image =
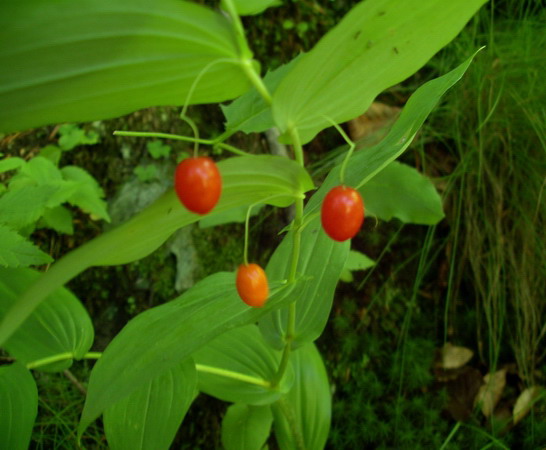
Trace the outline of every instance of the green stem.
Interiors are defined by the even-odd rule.
[[[234,133],[230,131],[224,133],[213,139],[203,139],[192,137],[166,133],[154,132],[123,131],[117,130],[113,134],[117,136],[138,137],[151,138],[170,139],[213,146],[220,148],[241,156],[249,156],[250,154],[231,145],[221,142],[226,139]]]
[[[252,59],[252,53],[250,50],[246,39],[243,25],[232,0],[222,0],[222,5],[225,9],[231,19],[233,28],[237,41],[241,55],[245,59]]]
[[[289,129],[289,133],[292,141],[292,145],[294,152],[295,160],[304,168],[304,162],[303,149],[299,135],[299,134],[296,128],[290,125]]]
[[[442,445],[439,450],[444,450],[455,435],[460,427],[461,426],[461,422],[457,422],[456,424],[451,431]]]
[[[73,359],[76,358],[72,352],[65,352],[67,353],[62,353],[51,356],[37,360],[31,362],[26,364],[27,369],[33,369],[47,365],[57,362]],[[99,359],[103,355],[99,352],[89,352],[85,354],[81,359]]]
[[[228,144],[223,143],[219,143],[214,146],[226,150],[234,154],[241,156],[251,156],[251,154]]]
[[[268,105],[272,105],[272,97],[259,74],[257,73],[254,65],[252,59],[253,56],[246,39],[243,25],[234,5],[232,0],[223,0],[223,6],[230,17],[239,48],[241,58],[239,62],[243,70],[260,95],[261,95]]]
[[[240,64],[243,70],[251,82],[258,92],[269,106],[271,106],[273,102],[272,97],[269,91],[265,85],[262,78],[256,71],[251,59],[241,60]]]
[[[250,205],[247,210],[245,221],[244,243],[243,261],[246,267],[248,264],[248,251],[249,229],[249,222],[251,210],[253,205]]]
[[[181,112],[180,117],[183,120],[189,125],[192,130],[194,134],[194,148],[193,157],[197,159],[198,153],[200,136],[199,134],[199,130],[195,123],[191,118],[186,115],[186,106],[184,106],[184,110]]]
[[[293,229],[293,236],[291,262],[288,278],[288,283],[294,282],[296,279],[301,246],[301,239],[304,203],[304,198],[297,198],[295,202],[295,215]],[[296,311],[296,305],[294,301],[289,306],[286,332],[284,338],[285,344],[279,367],[272,381],[272,386],[276,387],[282,379],[288,365],[295,333]],[[303,151],[296,128],[290,128],[290,134],[292,139],[294,154],[298,163],[303,166],[304,164]]]
[[[277,386],[281,381],[288,366],[290,356],[292,348],[292,344],[294,337],[295,328],[296,306],[295,301],[289,305],[289,308],[287,322],[287,330],[284,338],[285,340],[285,344],[279,367],[276,373],[271,382],[273,388]]]
[[[198,139],[194,137],[183,136],[169,133],[151,132],[125,131],[122,131],[116,130],[113,134],[117,136],[138,137],[152,138],[169,139],[184,141],[185,142],[198,143],[206,145],[212,145],[216,144],[215,140],[203,139]]]
[[[348,162],[354,151],[355,147],[355,143],[351,140],[340,126],[334,121],[328,117],[322,116],[327,120],[333,125],[343,138],[349,146],[349,149],[347,154],[343,161],[340,171],[340,180],[342,184],[345,184],[345,175],[346,169]]]
[[[241,381],[270,389],[273,385],[268,381],[260,378],[247,375],[237,372],[210,366],[199,364],[195,365],[197,371],[221,376]]]

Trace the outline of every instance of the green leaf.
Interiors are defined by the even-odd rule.
[[[69,353],[76,359],[82,358],[92,345],[94,337],[93,325],[87,312],[80,302],[71,292],[64,288],[60,288],[51,295],[34,311],[17,331],[7,340],[3,346],[9,353],[19,361],[25,364],[55,355]],[[0,269],[0,318],[13,305],[29,285],[37,280],[41,274],[36,271],[28,269]],[[65,369],[71,365],[72,359],[39,367],[40,370],[57,371]]]
[[[304,209],[305,217],[310,223],[303,229],[301,256],[298,267],[298,273],[312,279],[303,295],[296,300],[295,346],[311,341],[320,336],[329,317],[336,283],[344,267],[349,247],[348,243],[337,243],[328,238],[322,229],[318,216],[323,199],[329,190],[340,183],[339,174],[340,166],[336,166],[329,174],[317,192],[311,198]],[[347,185],[356,187],[363,186],[403,152],[409,145],[417,132],[442,95],[460,79],[473,59],[474,55],[455,69],[441,77],[424,84],[411,96],[401,114],[387,136],[376,146],[354,153],[347,167],[345,181]],[[283,345],[287,319],[287,312],[276,312],[261,321],[259,325],[266,340],[275,348],[279,348]],[[290,231],[272,257],[268,266],[268,272],[280,278],[287,270],[285,262],[289,258],[290,244],[285,242],[293,238]]]
[[[442,200],[435,187],[429,178],[419,173],[416,169],[401,163],[394,161],[386,167],[363,186],[360,190],[365,203],[366,213],[384,220],[391,220],[394,216],[405,223],[412,223],[426,225],[433,225],[439,222],[444,216],[442,204]]]
[[[3,250],[0,253],[0,266],[9,267],[26,267],[32,265],[38,265],[48,263],[53,261],[53,259],[28,240],[23,237],[16,232],[5,226],[0,223],[0,248]]]
[[[20,169],[21,167],[25,165],[26,162],[21,158],[17,157],[11,157],[0,160],[0,173],[4,173],[8,171]]]
[[[114,265],[128,263],[148,255],[166,241],[169,236],[181,227],[198,221],[201,217],[188,211],[182,207],[174,191],[170,190],[149,207],[122,225],[98,237],[60,259],[35,283],[23,295],[0,324],[0,346],[45,297],[85,269],[94,265]],[[279,206],[288,206],[294,199],[313,187],[312,181],[307,172],[295,162],[286,158],[274,156],[249,156],[226,159],[218,164],[223,180],[223,190],[221,199],[210,216],[235,208],[260,202]]]
[[[297,273],[309,280],[301,294],[296,300],[296,324],[292,344],[293,348],[316,339],[321,335],[327,321],[334,297],[335,289],[348,254],[350,246],[350,241],[342,243],[334,241],[323,232],[319,217],[315,217],[304,229],[302,233],[300,255]],[[287,309],[276,311],[262,319],[259,323],[260,330],[269,344],[275,348],[280,349],[284,347],[284,338],[288,314]],[[290,269],[288,262],[291,256],[293,234],[289,233],[273,254],[266,269],[268,279],[284,279],[288,277]]]
[[[291,391],[272,406],[274,418],[274,431],[279,447],[286,450],[304,448],[318,450],[324,448],[329,431],[331,418],[331,397],[327,374],[320,354],[314,344],[310,343],[299,349],[290,356],[296,375],[296,380]]]
[[[193,3],[171,0],[57,0],[53,2],[27,0],[19,2],[0,2],[0,42],[10,42],[0,48],[0,67],[10,67],[0,73],[0,131],[9,132],[52,123],[83,122],[120,116],[148,106],[185,104],[191,91],[190,104],[225,101],[240,95],[250,86],[238,60],[238,48],[229,21],[219,13]]]
[[[227,411],[222,421],[222,444],[226,450],[261,450],[269,437],[273,417],[270,406],[255,406],[238,403],[230,406]]]
[[[226,129],[230,131],[242,131],[246,133],[258,132],[262,132],[275,126],[271,108],[265,101],[255,88],[253,88],[227,106],[220,105],[226,119]],[[279,84],[286,75],[296,64],[302,58],[301,54],[289,62],[273,71],[268,72],[265,76],[263,82],[271,93],[275,91]]]
[[[233,3],[239,15],[256,15],[261,13],[268,8],[274,6],[278,6],[282,4],[282,0],[234,0]]]
[[[171,146],[163,143],[163,142],[158,140],[154,140],[147,143],[146,147],[149,153],[154,159],[158,159],[162,157],[169,157],[171,150]]]
[[[375,265],[375,261],[374,261],[365,255],[357,251],[351,250],[349,253],[347,260],[341,275],[340,279],[345,282],[352,282],[353,280],[352,272],[355,271],[367,270],[369,268]]]
[[[274,389],[207,372],[207,368],[221,369],[241,374],[261,380],[268,381],[272,379],[276,373],[281,359],[281,353],[271,349],[262,338],[256,325],[253,324],[233,329],[219,336],[197,351],[193,356],[196,363],[205,366],[203,370],[199,369],[199,390],[227,402],[241,402],[246,404],[261,405],[272,403],[289,390],[293,382],[293,374],[291,366],[278,386]]]
[[[74,230],[73,229],[73,220],[72,213],[66,208],[62,206],[58,206],[54,208],[47,208],[44,212],[42,219],[45,226],[54,230],[61,233],[72,235]]]
[[[28,370],[21,364],[16,363],[9,365],[0,365],[0,448],[12,450],[25,450],[29,447],[33,426],[37,415],[38,403],[38,394],[36,385],[34,379]]]
[[[486,0],[464,0],[447,3],[443,0],[430,0],[426,2],[419,0],[368,0],[358,4],[308,53],[299,62],[282,81],[273,96],[273,116],[282,133],[287,133],[290,128],[297,128],[302,143],[307,143],[321,130],[332,125],[325,116],[338,123],[346,121],[363,113],[370,105],[375,97],[385,89],[402,81],[420,69],[432,56],[453,39]],[[285,141],[291,140],[285,135]]]
[[[122,400],[105,410],[103,420],[105,431],[109,446],[113,450],[141,450],[145,449],[154,450],[169,449],[183,419],[193,400],[196,387],[197,379],[194,363],[190,358],[186,360],[153,379]]]
[[[27,225],[34,223],[43,213],[46,207],[50,202],[52,197],[59,191],[59,187],[51,185],[47,186],[42,186],[30,185],[23,188],[12,190],[8,190],[0,199],[0,222],[9,226],[15,229],[20,229]]]
[[[59,147],[64,151],[69,151],[79,145],[92,145],[99,142],[99,134],[93,131],[86,132],[74,124],[64,124],[58,129],[61,136],[59,139]]]
[[[196,351],[216,337],[234,328],[255,322],[263,315],[292,301],[301,283],[279,286],[278,280],[270,280],[272,288],[271,295],[265,307],[261,309],[253,309],[243,303],[236,292],[235,283],[235,274],[219,272],[206,278],[198,283],[180,297],[163,305],[150,309],[132,319],[112,341],[94,367],[90,377],[88,392],[79,428],[79,434],[107,408],[129,395],[137,389],[192,355]]]
[[[76,188],[72,194],[66,199],[69,203],[82,209],[83,211],[109,222],[110,218],[107,211],[107,206],[102,197],[104,197],[104,192],[97,182],[88,172],[81,168],[76,166],[65,166],[60,170],[65,180],[76,183]]]
[[[55,166],[58,166],[61,158],[62,152],[60,148],[54,145],[47,145],[40,150],[39,155],[41,157],[43,157],[47,159],[52,162]]]

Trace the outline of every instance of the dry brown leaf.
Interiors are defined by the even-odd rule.
[[[501,397],[506,383],[506,377],[507,369],[502,369],[494,373],[489,373],[483,377],[484,383],[480,388],[474,402],[474,405],[481,405],[481,411],[485,417],[490,417]]]
[[[364,114],[348,122],[349,135],[354,142],[365,137],[369,137],[392,124],[400,112],[400,108],[391,106],[378,102],[374,102]]]
[[[441,350],[441,367],[446,370],[455,369],[459,368],[465,365],[473,356],[473,351],[465,347],[455,346],[450,343],[446,343]]]
[[[465,421],[470,418],[474,405],[474,400],[479,389],[483,382],[483,378],[480,372],[476,369],[471,367],[466,366],[455,371],[456,375],[445,384],[449,399],[446,408],[455,421]]]
[[[538,386],[534,386],[529,388],[528,388],[521,392],[517,399],[513,409],[513,421],[514,425],[521,421],[529,412],[533,405],[535,400],[538,396],[540,392],[541,388]]]

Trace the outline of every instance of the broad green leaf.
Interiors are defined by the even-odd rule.
[[[331,397],[327,374],[322,358],[314,344],[310,343],[291,354],[291,359],[296,375],[296,380],[291,391],[272,406],[274,418],[274,431],[279,447],[287,450],[304,448],[320,450],[324,448],[329,431],[331,418]]]
[[[259,14],[268,8],[274,6],[279,6],[283,2],[280,0],[234,0],[233,2],[237,11],[238,15],[255,15]]]
[[[67,198],[68,202],[80,208],[84,211],[104,220],[110,221],[108,213],[106,209],[106,203],[102,199],[104,192],[97,182],[88,172],[81,168],[76,166],[65,166],[60,170],[65,180],[74,182],[77,186],[73,193]]]
[[[350,246],[350,242],[339,243],[334,241],[323,232],[319,217],[315,217],[303,230],[301,240],[301,248],[297,272],[300,276],[310,279],[296,301],[296,325],[293,337],[293,348],[314,340],[320,336],[326,324],[333,300],[335,289],[348,254]],[[259,323],[260,330],[270,345],[277,349],[283,348],[288,312],[285,308],[272,313],[262,319]],[[289,233],[273,254],[266,268],[268,279],[280,279],[287,278],[290,270],[290,265],[286,263],[291,259],[292,245],[292,233]]]
[[[72,213],[66,208],[62,206],[58,206],[54,208],[46,208],[42,217],[44,226],[52,229],[60,233],[69,234],[69,235],[73,234],[73,220]]]
[[[195,362],[204,368],[199,370],[199,390],[227,402],[241,402],[246,404],[261,405],[272,403],[289,390],[293,382],[293,371],[290,367],[280,384],[275,389],[211,373],[211,369],[220,369],[234,372],[263,381],[270,381],[276,373],[280,363],[282,353],[271,349],[263,339],[256,325],[253,324],[233,329],[219,336],[204,346],[193,355]]]
[[[62,181],[62,177],[60,172],[56,165],[50,160],[42,156],[38,156],[33,158],[22,167],[20,171],[19,178],[25,176],[31,179],[35,183],[39,185],[46,185],[58,181]]]
[[[302,232],[302,249],[298,272],[303,277],[309,276],[313,281],[307,287],[307,292],[297,299],[296,307],[295,346],[314,340],[322,333],[330,312],[336,282],[344,267],[348,250],[348,243],[336,243],[326,236],[320,225],[318,216],[323,198],[329,190],[340,183],[339,174],[340,167],[336,166],[330,173],[319,189],[310,199],[304,210],[306,220],[310,221]],[[443,76],[425,83],[410,97],[399,118],[385,138],[376,146],[355,152],[347,168],[345,179],[346,185],[358,187],[363,186],[390,163],[404,152],[427,117],[444,93],[460,79],[468,67],[474,55],[457,68]],[[275,312],[260,322],[260,329],[268,342],[276,348],[283,346],[287,317],[287,312]],[[273,255],[268,266],[268,274],[279,276],[287,270],[285,262],[288,258],[289,246],[285,241],[293,239],[290,231]],[[315,285],[322,287],[314,290]]]
[[[20,229],[35,222],[43,213],[46,207],[50,206],[52,197],[57,195],[62,187],[51,184],[46,186],[29,185],[16,189],[11,189],[0,197],[0,223],[7,225],[15,229]]]
[[[7,267],[26,267],[32,265],[36,265],[48,263],[53,261],[53,259],[28,240],[23,237],[16,232],[5,226],[0,223],[0,247],[2,250],[0,253],[0,266]]]
[[[433,225],[437,223],[444,217],[442,200],[435,187],[429,178],[419,173],[416,169],[401,163],[394,161],[359,189],[364,199],[366,213],[384,220],[390,220],[395,217],[403,222],[427,225]]]
[[[351,250],[348,255],[345,265],[341,274],[340,279],[345,282],[352,282],[353,278],[352,271],[358,271],[365,270],[375,265],[375,261],[374,261],[365,255],[357,251]]]
[[[196,387],[197,379],[194,363],[190,358],[173,367],[144,385],[122,400],[105,410],[103,420],[105,431],[109,446],[113,450],[168,450],[185,415],[193,400]]]
[[[146,311],[130,321],[112,341],[94,367],[90,377],[88,392],[79,428],[79,434],[105,410],[150,381],[175,366],[216,337],[234,328],[255,322],[262,316],[291,302],[303,282],[278,287],[280,280],[270,280],[272,288],[271,295],[265,307],[260,309],[252,309],[240,300],[235,287],[235,274],[219,272],[202,280],[181,296],[174,300]]]
[[[226,450],[261,450],[269,437],[273,418],[270,406],[254,406],[241,403],[230,405],[222,421],[222,444]]]
[[[125,223],[91,241],[62,258],[45,274],[25,292],[0,324],[0,346],[41,301],[56,289],[87,268],[96,265],[114,265],[127,263],[145,257],[166,241],[168,237],[178,229],[200,220],[201,216],[191,213],[181,206],[175,193],[172,189],[146,209]],[[260,202],[284,207],[293,202],[294,198],[313,188],[312,181],[306,171],[295,162],[286,158],[271,156],[250,156],[226,159],[218,164],[223,180],[223,191],[220,201],[210,216],[235,208]]]
[[[25,450],[29,447],[33,425],[37,415],[38,403],[38,394],[36,384],[30,372],[22,365],[18,363],[8,365],[4,365],[0,366],[0,448],[12,450]]]
[[[64,124],[58,129],[61,136],[59,139],[59,146],[62,150],[67,151],[71,150],[79,145],[92,145],[99,142],[99,135],[93,131],[87,132],[74,124]]]
[[[0,46],[0,67],[9,68],[0,72],[0,131],[9,132],[52,123],[83,122],[120,116],[145,107],[161,105],[181,105],[188,101],[192,104],[222,101],[240,96],[250,85],[239,64],[237,44],[228,20],[221,14],[197,4],[175,0],[60,0],[53,2],[39,0],[26,0],[0,3],[0,42],[10,44]]]
[[[20,168],[25,165],[26,161],[21,158],[17,157],[11,157],[0,160],[0,173],[3,173],[11,170],[15,170]]]
[[[78,299],[69,291],[65,288],[60,288],[47,298],[28,318],[21,326],[2,346],[14,357],[19,361],[26,364],[45,358],[60,354],[67,354],[66,361],[40,366],[39,370],[56,371],[65,369],[72,364],[72,358],[79,359],[90,349],[94,338],[94,332],[91,320],[87,312]],[[0,318],[13,305],[30,284],[36,281],[41,276],[39,272],[29,269],[0,269]]]
[[[229,131],[242,131],[246,133],[258,132],[262,132],[275,126],[272,114],[271,106],[267,104],[263,98],[255,88],[253,88],[227,106],[221,106],[223,112],[226,119],[226,129]],[[271,93],[275,91],[279,84],[286,75],[296,64],[303,55],[299,55],[288,63],[266,74],[263,81],[266,86]]]
[[[362,114],[370,105],[375,97],[385,89],[402,81],[417,71],[437,52],[452,40],[486,0],[463,0],[455,2],[447,2],[443,0],[431,0],[424,2],[420,0],[368,0],[358,4],[308,53],[298,63],[282,81],[273,96],[273,116],[282,133],[288,133],[290,128],[297,128],[302,143],[308,142],[321,130],[332,125],[326,117],[338,123],[343,122]],[[285,141],[292,139],[285,135]]]

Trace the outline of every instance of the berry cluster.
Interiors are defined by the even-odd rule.
[[[183,160],[176,168],[174,184],[176,193],[182,204],[191,212],[202,215],[209,213],[216,205],[220,199],[222,188],[222,181],[220,173],[214,161],[208,157],[194,157]],[[321,220],[323,229],[330,238],[340,242],[353,238],[358,232],[364,220],[364,206],[362,198],[358,191],[352,188],[341,185],[335,187],[328,192],[323,201],[321,209]],[[245,264],[239,266],[236,277],[236,287],[239,295],[244,302],[252,307],[258,308],[263,307],[269,295],[269,290],[267,277],[263,269],[255,263]]]

